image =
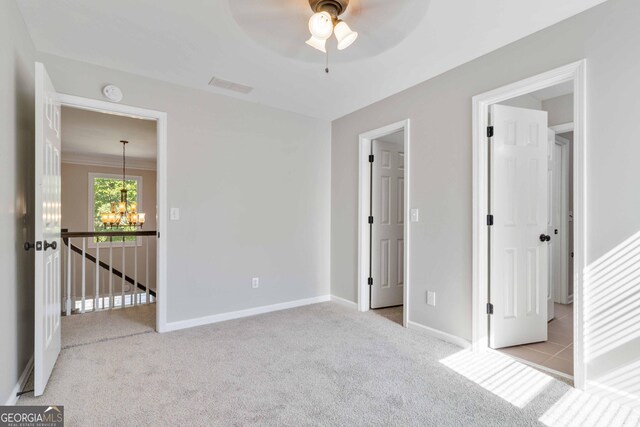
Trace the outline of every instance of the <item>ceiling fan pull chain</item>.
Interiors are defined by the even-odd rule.
[[[326,65],[325,72],[328,74],[330,70],[329,69],[329,53],[327,49],[326,56]]]

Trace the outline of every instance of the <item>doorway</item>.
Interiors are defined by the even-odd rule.
[[[365,133],[360,135],[359,228],[358,268],[359,272],[358,305],[359,311],[378,310],[376,313],[404,326],[408,325],[409,251],[409,179],[410,153],[409,120],[401,122]]]
[[[527,363],[567,376],[562,369],[542,366],[555,356],[567,358],[572,365],[574,384],[577,388],[584,388],[583,338],[582,331],[582,272],[585,266],[585,138],[586,120],[585,87],[586,61],[580,61],[477,96],[473,100],[474,115],[473,250],[473,350],[484,351],[525,344],[537,345],[537,362],[522,357],[524,350],[510,350],[521,354],[511,354]],[[543,103],[553,97],[554,90],[558,96],[569,95],[573,109],[571,116],[573,142],[566,144],[562,135],[558,138],[549,121],[549,113],[522,103],[527,98]],[[555,324],[562,326],[562,331],[573,338],[568,344],[554,343],[548,338],[557,332],[551,328]],[[571,174],[566,165],[567,160],[572,166]],[[568,290],[573,289],[570,302]],[[563,293],[567,294],[565,299],[558,297]]]
[[[136,118],[70,107],[62,105],[61,110],[61,220],[62,230],[61,259],[62,331],[62,349],[156,330],[157,262],[157,124],[155,120]],[[102,221],[112,216],[119,221],[113,224]],[[123,203],[122,212],[118,203]]]
[[[573,153],[572,132],[557,134],[553,126],[568,128],[573,120],[573,82],[566,82],[491,105],[489,119],[493,132],[489,147],[489,208],[492,218],[489,234],[489,299],[493,313],[489,318],[489,347],[563,376],[573,376],[573,318],[572,297],[573,282],[570,270],[573,247],[571,228],[573,207],[570,181]]]
[[[404,129],[397,132],[374,139],[370,158],[371,173],[370,194],[371,207],[370,212],[370,236],[371,248],[369,257],[370,285],[370,308],[384,317],[402,325],[404,290],[404,185],[405,176]]]
[[[64,94],[58,94],[58,99],[62,108],[68,108],[136,119],[150,120],[155,122],[156,132],[156,206],[154,210],[156,216],[157,248],[155,275],[156,279],[155,328],[157,332],[166,332],[167,314],[166,293],[167,281],[166,283],[167,272],[166,268],[167,258],[166,232],[168,219],[164,212],[168,212],[167,203],[167,114],[163,112],[77,96]]]

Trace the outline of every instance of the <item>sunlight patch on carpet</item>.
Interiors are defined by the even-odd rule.
[[[636,426],[640,425],[640,413],[628,407],[620,405],[605,398],[598,397],[577,389],[573,389],[568,392],[539,419],[543,424],[551,427],[564,426],[574,426],[578,427],[595,426]]]
[[[515,406],[523,408],[532,400],[548,385],[552,382],[553,378],[539,371],[514,360],[507,356],[491,352],[483,353],[476,353],[464,350],[439,361],[444,365]]]

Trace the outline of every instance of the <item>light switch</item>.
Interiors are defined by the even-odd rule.
[[[413,208],[415,209],[411,209],[410,212],[411,222],[419,222],[419,209]]]
[[[179,220],[180,218],[180,213],[179,208],[171,208],[170,211],[170,220]]]
[[[436,293],[433,291],[427,291],[427,305],[435,307],[436,305]]]

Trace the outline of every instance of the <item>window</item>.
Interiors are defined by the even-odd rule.
[[[100,213],[111,210],[111,203],[116,202],[120,200],[122,185],[122,176],[106,174],[89,173],[89,211],[88,220],[89,231],[94,232],[105,232],[110,230],[102,225]],[[127,196],[127,200],[129,204],[133,202],[137,203],[139,211],[143,211],[142,206],[141,194],[142,190],[142,177],[138,176],[126,176],[125,185],[128,191]],[[94,237],[91,243],[104,242],[108,242],[110,238],[106,237]],[[129,245],[134,245],[137,240],[135,237],[126,237],[125,242]],[[121,245],[122,240],[118,239]]]

